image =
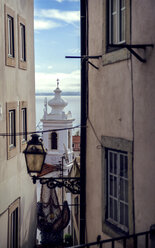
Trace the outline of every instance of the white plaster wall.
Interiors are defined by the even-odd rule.
[[[69,161],[72,161],[72,153],[73,155],[72,146],[72,141],[71,144],[71,149],[68,149],[68,130],[57,131],[58,145],[58,149],[56,150],[51,150],[51,146],[50,133],[48,132],[44,132],[43,135],[43,139],[44,145],[47,150],[46,163],[53,164],[59,164],[59,161],[61,161],[62,157],[65,152],[65,150],[64,146],[65,144],[69,157]],[[50,130],[70,128],[73,126],[72,122],[74,121],[72,120],[51,120],[45,121],[47,120],[42,120],[43,124],[43,130]],[[71,138],[72,136],[72,130],[71,132]]]
[[[0,103],[2,106],[3,116],[1,121],[0,119],[0,132],[6,133],[6,102],[19,101],[28,101],[28,131],[35,130],[35,88],[34,65],[34,44],[33,21],[33,0],[2,0],[0,3],[0,29],[1,33],[0,40],[0,52],[1,56],[0,67]],[[24,156],[20,151],[19,142],[19,137],[18,140],[18,147],[17,156],[7,161],[6,142],[6,137],[0,137],[0,213],[0,237],[4,237],[0,246],[3,248],[7,248],[6,239],[8,230],[8,218],[7,214],[1,215],[3,211],[7,210],[10,204],[18,198],[20,197],[21,206],[20,209],[20,244],[22,248],[27,247],[33,247],[35,240],[36,214],[36,192],[35,187],[27,173]],[[15,11],[15,19],[16,27],[15,31],[16,49],[16,68],[5,66],[5,46],[4,13],[4,3]],[[27,29],[27,70],[22,70],[18,68],[18,49],[17,14],[26,19]],[[17,131],[19,131],[19,112],[17,112]]]

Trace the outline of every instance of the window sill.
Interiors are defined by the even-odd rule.
[[[125,60],[130,59],[130,52],[125,48],[121,49],[119,49],[107,52],[107,53],[102,56],[102,63],[103,67],[105,65],[111,64]]]
[[[106,222],[107,223],[112,226],[114,230],[119,230],[119,232],[127,234],[129,233],[129,231],[127,227],[120,224],[117,224],[113,221],[109,219],[107,219]]]
[[[27,69],[27,61],[25,61],[19,60],[19,68],[25,70]]]
[[[16,67],[16,64],[15,57],[12,57],[8,55],[8,57],[6,54],[6,66],[15,67]]]
[[[9,148],[7,153],[8,153],[7,159],[9,160],[10,159],[16,156],[17,154],[17,147],[11,147],[13,148]]]
[[[113,238],[120,236],[126,235],[130,233],[128,232],[126,232],[122,230],[116,226],[107,221],[106,220],[103,224],[102,231],[108,235],[109,236]]]

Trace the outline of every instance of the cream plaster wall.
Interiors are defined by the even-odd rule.
[[[35,130],[35,88],[34,65],[34,44],[33,21],[33,0],[2,0],[0,3],[0,28],[1,32],[0,39],[0,52],[1,56],[0,67],[0,103],[2,106],[3,115],[0,121],[0,132],[6,133],[6,102],[10,102],[15,101],[19,103],[19,101],[27,101],[28,105],[28,131]],[[7,161],[6,137],[0,137],[0,211],[0,237],[3,237],[3,242],[1,243],[1,247],[7,248],[7,238],[8,220],[8,208],[11,203],[20,197],[20,244],[22,248],[27,247],[33,247],[35,240],[36,214],[36,189],[27,173],[24,156],[20,151],[19,140],[18,136],[18,148],[17,155],[11,159]],[[15,35],[16,45],[15,43],[16,51],[16,67],[14,68],[5,65],[5,35],[4,12],[4,3],[15,11]],[[27,49],[27,70],[22,70],[18,68],[18,40],[17,17],[18,14],[26,19]],[[19,106],[18,104],[17,115],[17,132],[19,132]],[[5,214],[1,214],[6,210]]]
[[[89,103],[87,127],[86,178],[86,221],[87,225],[86,230],[88,241],[95,241],[97,236],[105,237],[102,231],[102,183],[101,176],[102,172],[101,155],[102,150],[96,137],[91,127],[89,120],[90,120],[94,128],[99,139],[101,140],[101,135],[123,138],[134,142],[134,151],[133,155],[134,159],[134,189],[135,230],[136,232],[149,230],[151,224],[155,224],[155,214],[154,210],[155,206],[154,193],[155,183],[155,170],[154,165],[155,157],[154,153],[155,141],[155,88],[154,84],[155,80],[155,72],[154,68],[155,62],[155,55],[154,49],[149,49],[146,53],[148,58],[147,63],[144,64],[134,58],[103,66],[103,57],[98,60],[93,59],[89,60],[94,64],[99,67],[98,71],[89,64],[88,81],[88,103]],[[132,43],[136,44],[155,43],[155,36],[154,32],[155,28],[155,6],[154,1],[148,0],[136,1],[132,0]],[[88,38],[89,42],[89,55],[102,55],[103,33],[103,0],[88,0],[89,34]]]
[[[154,150],[155,146],[155,49],[149,48],[146,52],[147,63],[143,64],[139,62],[133,57],[133,73],[134,109],[134,138],[135,142],[134,151],[134,175],[135,197],[135,227],[136,231],[140,231],[149,229],[151,224],[155,224],[155,196],[154,198],[155,190],[155,154]],[[143,44],[153,43],[155,46],[155,32],[154,34],[155,26],[155,6],[154,1],[151,0],[147,1],[143,0],[141,1],[133,1],[132,16],[132,43],[134,44],[138,43]]]

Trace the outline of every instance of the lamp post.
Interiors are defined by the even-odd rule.
[[[26,149],[23,152],[25,155],[26,164],[28,173],[29,173],[31,177],[31,173],[41,173],[44,163],[46,155],[46,151],[40,138],[41,137],[36,134],[32,134],[32,140],[28,141]],[[52,189],[57,187],[61,188],[64,187],[68,189],[71,193],[76,194],[80,194],[80,177],[66,177],[62,175],[61,177],[49,177],[51,178],[44,177],[40,177],[33,175],[32,178],[34,185],[38,179],[39,180],[41,185],[42,184],[46,184],[48,188]],[[64,157],[62,157],[62,163],[63,165],[63,161]]]
[[[40,139],[40,136],[36,134],[32,134],[32,139],[29,141],[28,141],[26,149],[22,152],[25,154],[25,157],[27,168],[28,173],[40,173],[42,170],[46,155],[46,151],[43,145],[43,144]]]

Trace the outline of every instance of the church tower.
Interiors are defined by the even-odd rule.
[[[71,162],[73,157],[72,142],[72,131],[73,123],[74,119],[73,119],[70,111],[66,114],[64,110],[68,103],[64,100],[63,100],[61,96],[61,92],[62,92],[59,87],[59,81],[57,78],[57,87],[54,91],[54,97],[48,101],[48,105],[49,105],[51,109],[50,113],[48,113],[47,108],[47,98],[45,98],[44,103],[44,112],[43,119],[42,117],[41,121],[43,124],[43,135],[43,139],[44,145],[47,150],[46,160],[45,162],[49,164],[55,165],[59,164],[59,161],[61,161],[64,154],[68,154],[68,162]],[[54,130],[49,132],[48,131],[48,130]],[[61,128],[61,131],[57,130]]]

